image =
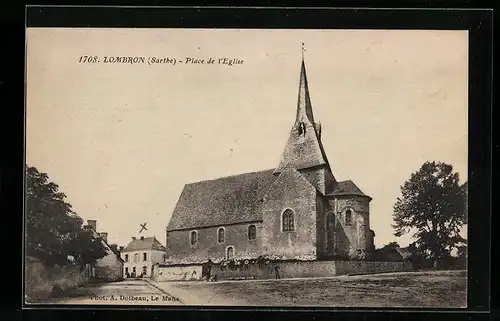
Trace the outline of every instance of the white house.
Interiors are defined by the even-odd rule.
[[[109,281],[117,281],[123,279],[124,272],[123,271],[124,263],[119,254],[117,250],[117,246],[115,244],[111,244],[111,245],[107,243],[107,233],[105,232],[97,233],[97,222],[94,220],[89,220],[85,228],[91,231],[95,239],[100,239],[102,244],[106,250],[107,255],[97,260],[96,264],[92,267],[91,276],[94,277]]]
[[[138,239],[133,236],[131,241],[121,252],[121,257],[124,262],[124,277],[150,277],[153,265],[157,263],[163,263],[165,260],[165,247],[154,237],[141,237]]]

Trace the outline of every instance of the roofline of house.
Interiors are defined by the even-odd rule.
[[[121,252],[131,252],[147,250],[151,250],[162,251],[162,252],[166,251],[166,247],[162,245],[160,241],[159,242],[155,235],[150,237],[145,237],[142,239],[136,239],[131,241]],[[135,250],[127,249],[127,248],[132,242],[137,241],[142,241],[147,239],[152,239],[153,241],[153,243],[150,248],[134,249]],[[161,245],[162,249],[154,249],[153,247],[154,241],[158,242]]]
[[[90,225],[87,224],[83,226],[83,228],[87,228],[93,231],[98,237],[115,255],[120,262],[125,263],[125,261],[120,257],[119,253],[115,252],[111,246],[100,236],[98,232],[93,229]]]
[[[187,228],[175,229],[169,229],[167,226],[166,231],[169,232],[177,231],[196,230],[205,229],[209,228],[218,227],[228,226],[237,225],[241,225],[251,223],[260,223],[264,221],[261,219],[259,220],[255,220],[238,222],[236,223],[222,224],[205,226],[191,227]]]
[[[163,250],[162,250],[151,248],[146,248],[136,249],[131,250],[129,249],[128,251],[125,247],[123,251],[122,249],[122,253],[128,252],[126,253],[132,252],[143,251],[147,250],[165,252],[166,250],[165,246]]]
[[[352,192],[342,192],[340,193],[331,193],[326,195],[326,197],[331,197],[348,196],[358,196],[367,198],[371,201],[373,198],[365,194],[363,194]]]

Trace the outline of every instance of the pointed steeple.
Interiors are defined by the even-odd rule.
[[[302,48],[302,61],[300,69],[299,92],[296,118],[286,144],[278,166],[273,173],[279,176],[286,168],[290,167],[299,171],[321,193],[325,195],[331,191],[336,183],[335,177],[333,175],[321,141],[321,124],[315,122],[312,109],[311,99],[307,82],[306,67],[304,61],[304,48]]]
[[[308,120],[311,124],[314,124],[314,120],[311,103],[306,72],[304,59],[302,58],[299,86],[298,101],[297,105],[296,122]]]

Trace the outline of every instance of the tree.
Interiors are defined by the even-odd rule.
[[[106,250],[100,241],[94,238],[92,232],[82,228],[83,220],[73,212],[71,204],[65,202],[66,194],[59,192],[59,186],[49,180],[48,174],[39,172],[35,167],[27,167],[26,174],[26,209],[25,232],[26,255],[35,257],[49,265],[65,265],[69,263],[68,255],[73,256],[76,262],[82,265],[92,263],[106,255]]]
[[[411,174],[410,178],[401,188],[402,197],[398,197],[394,207],[393,221],[394,235],[398,237],[411,231],[417,231],[412,235],[416,240],[413,244],[415,252],[433,261],[434,267],[437,268],[440,260],[449,256],[452,249],[467,242],[459,234],[461,227],[467,223],[466,198],[466,191],[459,184],[459,174],[453,172],[452,166],[441,162],[425,162],[417,172]]]

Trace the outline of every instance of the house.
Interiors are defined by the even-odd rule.
[[[124,262],[124,277],[150,277],[151,275],[152,267],[157,263],[163,263],[165,260],[165,247],[154,237],[146,237],[141,236],[140,238],[132,237],[131,241],[121,252],[121,257]]]
[[[92,276],[96,278],[102,279],[108,281],[118,281],[123,279],[123,273],[124,263],[119,254],[117,250],[117,246],[114,244],[108,244],[107,238],[108,234],[104,232],[97,233],[97,220],[88,220],[87,224],[84,228],[91,231],[95,239],[99,239],[106,250],[107,255],[100,259],[99,258],[92,268]]]
[[[304,60],[302,59],[295,119],[279,163],[274,168],[188,184],[183,189],[166,229],[166,243],[169,264],[193,264],[205,262],[209,259],[215,262],[236,259],[252,259],[263,256],[278,260],[326,260],[339,258],[366,259],[374,247],[374,234],[370,227],[369,205],[372,198],[366,194],[351,180],[338,181],[334,175],[322,144],[322,126],[314,119]]]

